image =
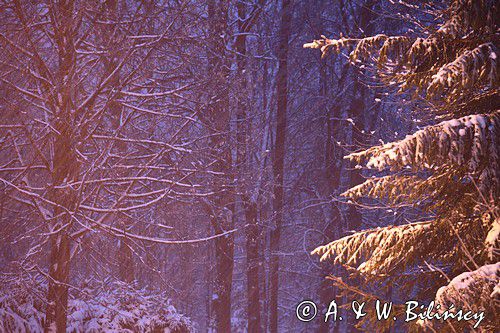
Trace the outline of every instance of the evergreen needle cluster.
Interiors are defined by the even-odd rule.
[[[432,216],[432,221],[421,222],[362,231],[316,248],[313,253],[321,256],[321,261],[328,260],[358,271],[367,279],[389,279],[403,275],[404,283],[413,283],[420,276],[438,274],[441,278],[430,279],[436,303],[477,310],[485,310],[488,321],[480,328],[486,331],[499,326],[494,314],[498,312],[500,266],[498,252],[498,240],[500,220],[498,207],[499,189],[500,124],[497,52],[499,36],[495,20],[498,16],[498,3],[485,0],[454,0],[446,9],[434,13],[437,24],[426,28],[427,35],[388,36],[380,34],[372,37],[352,39],[344,37],[336,40],[324,37],[303,47],[320,49],[324,55],[348,51],[352,63],[372,63],[376,68],[380,79],[390,85],[397,85],[400,93],[410,93],[426,100],[429,108],[421,111],[433,114],[437,124],[425,127],[399,141],[376,146],[345,156],[349,160],[390,175],[368,178],[365,182],[346,191],[343,195],[353,201],[366,197],[385,200],[388,204],[404,204],[418,207]],[[427,329],[431,326],[460,331],[466,329],[467,323],[449,323],[424,321],[419,323]]]

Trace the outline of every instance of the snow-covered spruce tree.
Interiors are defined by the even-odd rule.
[[[432,300],[446,308],[452,303],[459,308],[485,311],[485,319],[478,329],[491,332],[499,324],[494,314],[498,312],[500,267],[498,245],[500,222],[498,205],[499,191],[500,122],[497,53],[499,34],[495,19],[498,15],[498,3],[488,0],[460,0],[450,2],[446,8],[429,10],[433,5],[422,5],[427,14],[432,13],[437,24],[423,28],[421,37],[416,33],[400,36],[379,35],[358,39],[345,38],[333,39],[323,38],[304,45],[307,48],[321,49],[324,56],[331,52],[348,52],[352,63],[369,63],[377,68],[378,77],[389,86],[397,87],[399,92],[425,99],[427,107],[418,112],[426,112],[436,119],[435,124],[423,128],[399,141],[373,147],[344,157],[383,174],[369,178],[363,183],[346,191],[343,196],[355,202],[364,197],[386,200],[388,204],[413,205],[425,211],[431,219],[425,221],[362,231],[316,248],[313,253],[321,256],[321,261],[330,260],[351,269],[370,282],[390,281],[398,286],[413,285],[424,275],[432,285],[417,296],[428,302]],[[470,329],[470,322],[419,321],[424,330],[432,329],[461,331]],[[334,281],[348,289],[361,291],[332,276]],[[372,323],[380,328],[381,322]]]

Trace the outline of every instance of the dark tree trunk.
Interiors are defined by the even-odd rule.
[[[246,34],[250,29],[260,12],[262,3],[256,6],[247,19],[246,3],[238,2],[237,5],[239,28],[239,34],[236,39],[235,45],[237,66],[238,70],[238,81],[236,86],[238,99],[237,108],[237,163],[239,174],[238,183],[244,210],[246,222],[246,256],[247,296],[247,309],[248,333],[257,333],[262,331],[260,308],[259,270],[260,266],[259,247],[259,228],[257,222],[258,208],[257,203],[250,193],[246,182],[249,178],[249,174],[251,162],[249,151],[253,148],[250,145],[251,137],[251,120],[247,119],[248,115],[248,99],[246,94],[248,87],[246,73],[247,61]]]
[[[335,141],[341,141],[341,128],[335,119],[340,119],[340,108],[335,105],[324,105],[327,110],[326,116],[326,138],[324,155],[325,167],[325,174],[327,186],[326,191],[326,196],[334,196],[340,185],[340,175],[342,164],[342,157],[341,153],[335,144]],[[325,239],[323,243],[326,243],[338,238],[341,233],[341,216],[339,208],[336,203],[332,201],[328,211],[327,222],[324,233]],[[321,310],[326,311],[328,306],[335,296],[335,289],[330,280],[325,278],[332,273],[331,263],[321,263],[322,268],[321,273],[323,279],[318,292],[321,304],[324,308]],[[329,92],[327,79],[330,75],[327,75],[327,67],[323,58],[320,63],[320,95],[327,101]],[[331,322],[329,321],[320,320],[319,328],[318,332],[328,332]],[[341,85],[345,79],[345,70],[340,80]]]
[[[130,242],[126,235],[120,238],[120,243],[118,255],[117,254],[119,276],[120,280],[129,283],[134,281],[135,277],[135,272],[133,258],[132,254],[132,250],[130,246]],[[126,230],[126,224],[122,222],[121,227],[124,230]]]
[[[356,81],[354,85],[354,95],[348,113],[350,118],[354,120],[354,124],[352,132],[352,144],[357,147],[362,146],[366,141],[364,134],[360,131],[364,129],[366,113],[364,99],[364,88],[360,86],[356,77]],[[362,217],[360,212],[356,206],[350,205],[348,209],[348,218],[347,231],[359,230],[362,225]],[[360,169],[355,168],[356,163],[350,161],[350,178],[349,187],[351,188],[362,183],[364,179],[361,173]]]
[[[260,234],[257,222],[257,204],[253,202],[245,204],[245,213],[247,224],[246,232],[247,262],[247,293],[248,297],[247,304],[248,328],[248,333],[257,333],[262,331],[260,311],[260,304],[259,271],[260,262],[259,251],[259,236]]]
[[[231,295],[232,285],[233,267],[234,263],[233,259],[234,255],[234,241],[233,236],[229,235],[217,238],[215,242],[216,268],[215,286],[214,290],[216,296],[212,298],[216,319],[216,326],[217,332],[231,332]],[[214,223],[221,223],[218,221]]]
[[[262,307],[262,327],[267,330],[269,317],[269,302],[268,293],[269,289],[268,260],[269,257],[268,234],[260,230],[259,236],[260,238],[258,245],[259,245],[259,264],[261,268],[259,272],[260,276],[261,286],[260,297],[263,302]],[[262,91],[262,109],[265,110],[264,115],[264,119],[268,119],[267,117],[270,113],[270,107],[268,104],[268,97],[267,93],[268,89],[268,64],[266,61],[263,66]],[[257,206],[258,218],[261,223],[264,221],[269,221],[269,212],[270,210],[264,202],[263,197],[264,187],[259,188],[259,194],[257,200]],[[265,171],[267,158],[261,162],[260,168]],[[264,137],[267,138],[269,130],[266,126],[265,128]],[[266,143],[262,148],[267,149],[267,140]]]
[[[110,0],[105,2],[104,7],[105,9],[103,14],[106,19],[107,23],[102,26],[100,38],[103,45],[108,44],[108,51],[103,60],[105,73],[109,75],[114,72],[118,65],[118,60],[120,57],[119,51],[120,45],[113,44],[109,44],[109,36],[117,34],[117,25],[110,22],[118,22],[119,13],[118,0]],[[117,213],[114,217],[117,221],[119,228],[123,230],[123,234],[119,241],[118,250],[116,256],[116,260],[118,268],[118,278],[122,281],[130,283],[135,280],[135,269],[130,239],[125,235],[130,225],[129,217],[125,214]],[[118,102],[119,96],[116,94],[109,103],[109,115],[112,128],[115,133],[120,133],[121,129],[122,105]],[[114,141],[113,144],[119,153],[125,156],[127,151],[127,146],[126,142],[120,141]],[[120,83],[120,72],[118,69],[110,80],[110,86],[115,87],[119,87]],[[123,172],[116,171],[116,177],[126,176]]]
[[[74,208],[75,194],[74,190],[70,188],[58,188],[53,190],[52,195],[52,201],[59,205],[54,208],[53,216],[59,216],[56,220],[56,222],[52,229],[54,233],[50,239],[51,250],[50,254],[49,281],[46,313],[45,332],[53,332],[54,328],[58,332],[66,332],[70,254],[70,245],[69,230],[72,223],[71,217],[69,214]],[[59,122],[56,128],[59,134],[55,141],[54,148],[54,156],[53,183],[56,185],[60,185],[67,181],[75,180],[78,172],[78,165],[72,144],[72,134],[71,127],[63,120]],[[62,99],[63,103],[69,101],[63,97]]]
[[[48,291],[45,326],[45,332],[66,332],[67,318],[68,289],[69,265],[70,261],[69,240],[68,234],[65,230],[51,237],[51,247],[49,276],[50,278]]]
[[[355,70],[354,77],[354,82],[352,102],[348,111],[349,117],[353,119],[355,125],[352,132],[352,144],[358,147],[364,147],[368,144],[367,137],[363,132],[366,123],[369,116],[365,100],[368,93],[368,88],[360,82],[360,78],[363,74],[363,71]],[[364,35],[371,35],[373,28],[372,20],[373,16],[372,6],[374,5],[373,0],[369,0],[360,7],[360,16],[359,26]],[[348,230],[358,230],[362,225],[362,217],[360,212],[355,206],[351,205],[348,212],[349,219]],[[350,163],[351,170],[349,187],[351,188],[364,182],[361,170],[355,168],[355,162]]]
[[[290,37],[291,19],[291,0],[282,0],[281,21],[279,33],[279,41],[277,53],[278,61],[278,70],[276,82],[277,94],[277,102],[276,125],[275,131],[276,135],[273,159],[273,173],[274,181],[273,192],[274,194],[273,205],[275,220],[275,226],[270,235],[270,250],[271,254],[270,271],[270,333],[278,333],[278,305],[279,283],[279,256],[281,229],[283,224],[284,214],[283,210],[284,204],[284,191],[283,187],[284,177],[285,142],[287,125],[287,99],[288,89],[287,85],[288,77],[288,45]]]
[[[208,11],[210,40],[207,45],[209,58],[210,97],[208,113],[204,119],[210,130],[210,136],[209,143],[212,157],[216,159],[212,166],[216,174],[213,177],[213,185],[215,193],[212,204],[211,223],[216,233],[222,233],[233,228],[234,194],[232,188],[232,158],[231,149],[229,100],[228,89],[229,65],[227,59],[225,41],[223,37],[227,34],[227,15],[228,5],[226,0],[219,1],[212,0],[208,1]],[[217,332],[231,332],[231,296],[234,260],[234,237],[231,233],[215,240],[215,269],[214,294],[212,298],[212,303],[215,314],[215,323]]]
[[[368,88],[360,81],[364,74],[363,70],[354,69],[353,78],[354,82],[352,100],[348,112],[348,116],[355,122],[352,131],[352,145],[365,148],[368,144],[368,138],[364,133],[366,123],[370,116],[366,102],[366,98],[369,93]],[[359,7],[359,28],[362,32],[363,36],[370,35],[373,29],[373,13],[372,8],[374,3],[373,0],[368,0]],[[348,212],[347,231],[360,230],[363,226],[361,209],[353,205],[349,205]],[[348,187],[351,188],[364,182],[364,178],[360,169],[355,168],[355,163],[351,162],[349,165],[350,169],[350,177]],[[353,316],[349,316],[348,321],[348,330],[354,332],[361,332],[356,326],[358,323]],[[351,280],[355,284],[361,281]]]
[[[72,100],[72,89],[71,74],[75,65],[76,57],[73,39],[73,23],[74,5],[72,1],[62,1],[52,8],[52,14],[54,31],[54,38],[56,42],[59,56],[58,63],[57,84],[52,101],[53,112],[56,116],[53,126],[58,131],[55,135],[52,177],[53,189],[51,195],[51,199],[56,205],[53,210],[53,214],[55,223],[51,227],[52,234],[50,240],[51,250],[49,260],[49,279],[46,314],[46,318],[44,328],[45,332],[66,332],[67,318],[68,291],[70,256],[70,243],[69,232],[71,228],[72,220],[70,213],[74,210],[74,203],[76,195],[72,188],[56,188],[60,185],[78,178],[79,169],[74,146],[73,120],[72,111],[74,107]]]

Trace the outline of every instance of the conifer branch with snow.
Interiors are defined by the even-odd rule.
[[[320,256],[321,260],[347,266],[370,278],[390,278],[403,273],[410,268],[425,264],[443,267],[452,280],[441,290],[438,280],[432,288],[436,293],[436,302],[463,304],[476,309],[489,302],[490,297],[498,299],[498,254],[499,222],[498,199],[500,195],[500,113],[498,107],[499,90],[497,68],[498,33],[494,17],[498,17],[498,7],[494,1],[455,0],[444,10],[436,14],[437,25],[428,27],[430,34],[425,37],[375,35],[371,37],[330,39],[325,37],[303,45],[307,48],[320,49],[323,55],[348,51],[352,64],[365,63],[374,65],[382,81],[390,85],[398,84],[400,93],[412,92],[427,100],[432,108],[421,110],[444,120],[420,129],[401,140],[387,143],[349,154],[345,158],[372,172],[384,172],[383,176],[369,178],[363,183],[347,190],[341,195],[357,202],[366,197],[383,200],[389,204],[406,204],[422,209],[432,215],[434,221],[411,223],[361,231],[316,248],[312,253]],[[429,270],[421,269],[416,274],[425,274]]]

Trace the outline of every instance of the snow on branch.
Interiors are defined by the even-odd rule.
[[[419,222],[400,226],[391,226],[363,231],[340,239],[319,247],[312,251],[312,255],[321,255],[320,261],[330,260],[337,264],[342,264],[356,268],[359,272],[381,275],[387,274],[401,264],[403,260],[408,260],[415,251],[414,242],[417,237],[428,233],[432,227],[432,222]],[[401,249],[405,249],[406,255],[401,258]]]
[[[491,219],[492,221],[491,226],[486,238],[485,243],[486,248],[489,260],[493,260],[493,258],[498,257],[499,252],[498,241],[499,243],[500,229],[500,217],[495,217],[497,218]],[[483,221],[486,222],[488,221]]]
[[[401,57],[404,53],[411,45],[411,38],[404,36],[388,36],[384,34],[378,34],[374,36],[363,38],[348,38],[342,37],[339,39],[329,39],[324,36],[320,39],[303,45],[304,48],[320,49],[323,57],[327,56],[329,52],[335,53],[339,53],[344,49],[355,47],[354,49],[350,54],[350,60],[353,62],[366,58],[371,54],[379,52],[378,62],[380,65],[388,60],[388,56]]]
[[[450,6],[447,10],[447,19],[437,31],[437,33],[456,37],[466,33],[470,30],[485,30],[485,32],[495,32],[497,13],[496,0],[455,0],[451,2]]]
[[[337,53],[341,52],[343,48],[354,45],[360,41],[360,39],[354,39],[341,37],[340,39],[329,39],[322,34],[321,39],[315,40],[312,42],[303,44],[303,48],[320,49],[322,53],[322,57],[325,57],[328,53],[330,51]]]
[[[304,48],[320,49],[324,58],[330,52],[339,53],[344,49],[354,48],[349,57],[352,62],[365,61],[372,55],[378,54],[376,61],[380,69],[394,62],[413,70],[402,77],[407,79],[401,86],[401,92],[413,87],[417,87],[419,91],[426,91],[429,97],[439,97],[445,89],[450,88],[452,94],[456,94],[480,81],[485,81],[492,88],[498,80],[496,46],[490,42],[482,44],[472,49],[461,51],[454,61],[447,63],[442,63],[442,40],[434,36],[426,38],[418,38],[413,41],[408,36],[390,36],[380,34],[360,39],[352,38],[329,39],[324,36],[320,39],[303,45]],[[428,59],[435,59],[434,64]]]
[[[474,303],[473,299],[482,297],[476,293],[479,293],[487,284],[489,291],[487,297],[494,297],[493,293],[496,286],[498,289],[500,274],[500,262],[497,263],[486,265],[479,268],[477,270],[460,274],[451,280],[448,285],[441,287],[436,294],[436,303],[440,304],[459,303],[465,304],[470,303]],[[471,295],[474,298],[470,299]]]
[[[422,129],[400,141],[388,143],[380,146],[372,147],[366,150],[348,155],[345,158],[358,163],[366,163],[366,167],[381,170],[388,168],[395,170],[410,166],[415,170],[433,169],[438,166],[449,165],[456,167],[465,166],[469,172],[493,173],[489,176],[494,176],[498,168],[499,148],[500,112],[497,111],[490,115],[473,115],[446,121]]]
[[[479,249],[477,253],[489,255],[493,243],[493,248],[498,242],[498,221],[494,221],[486,240],[482,242],[475,237],[468,237],[476,232],[483,221],[477,216],[473,218],[439,219],[432,221],[419,222],[396,226],[391,226],[361,231],[318,247],[312,251],[312,255],[320,255],[320,261],[329,261],[335,264],[340,264],[354,269],[368,277],[381,277],[403,272],[415,267],[415,265],[424,261],[429,263],[434,262],[442,266],[455,263],[464,249],[473,247]]]
[[[473,31],[469,33],[470,25],[475,29],[489,31],[493,34],[496,29],[494,24],[495,10],[494,2],[488,0],[480,1],[464,1],[454,1],[447,14],[448,18],[434,33],[424,37],[411,38],[407,36],[388,36],[383,34],[362,38],[346,38],[341,35],[339,39],[330,39],[323,36],[319,39],[303,45],[304,48],[320,49],[324,58],[329,52],[336,53],[352,50],[350,57],[351,62],[376,62],[380,70],[381,78],[392,84],[401,84],[400,91],[403,92],[413,88],[428,98],[459,98],[465,89],[469,89],[479,82],[488,89],[495,88],[498,80],[497,71],[497,59],[495,43],[487,39],[481,44],[476,39]],[[455,60],[449,62],[450,58]]]
[[[447,285],[440,288],[437,292],[435,298],[435,306],[446,310],[451,304],[456,309],[462,309],[463,312],[470,311],[476,312],[479,311],[483,312],[484,321],[481,325],[482,331],[494,331],[498,321],[496,321],[498,308],[500,284],[500,262],[495,263],[482,266],[473,271],[465,272],[452,279]],[[429,320],[424,321],[420,320],[419,324],[424,327],[432,327],[434,331],[441,331],[440,327],[447,324],[445,322]],[[467,321],[453,323],[456,331],[470,331]]]
[[[452,93],[457,93],[464,89],[472,87],[477,82],[481,80],[488,80],[490,85],[493,86],[497,79],[497,57],[495,51],[495,46],[491,43],[484,43],[471,50],[465,51],[452,62],[446,64],[439,69],[437,73],[433,75],[427,91],[430,96],[434,96],[440,93],[446,88],[452,89]]]
[[[381,177],[368,179],[363,183],[349,189],[340,195],[355,200],[365,197],[384,199],[393,204],[404,203],[412,204],[418,203],[422,200],[428,200],[451,190],[461,189],[459,185],[454,189],[450,189],[449,184],[452,180],[454,173],[448,172],[444,172],[425,178],[417,176],[406,176],[392,175]]]

